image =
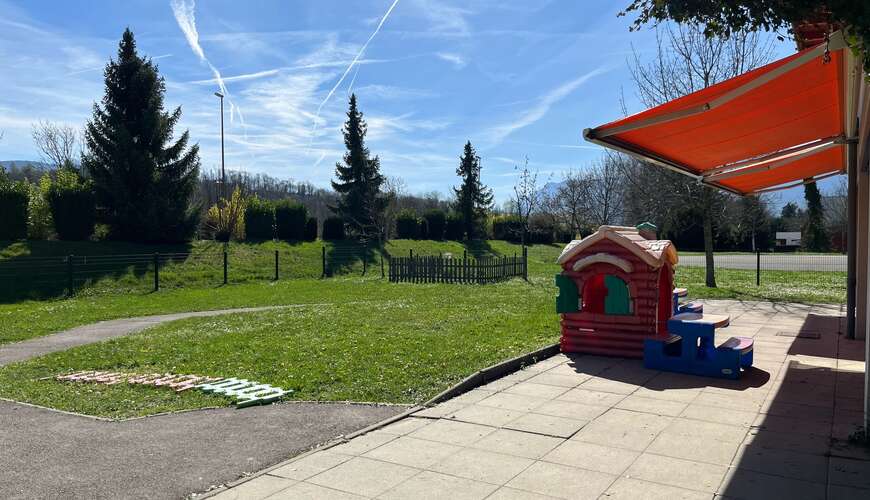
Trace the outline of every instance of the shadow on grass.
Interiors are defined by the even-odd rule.
[[[380,250],[375,243],[364,243],[354,240],[326,240],[327,248],[323,276],[328,277],[344,274],[370,272],[377,266],[377,272],[380,273],[379,262]]]
[[[161,253],[160,265],[173,264],[185,261],[191,250],[191,244],[161,245],[149,245],[120,242],[100,242],[86,241],[72,242],[50,241],[2,241],[0,245],[0,303],[10,303],[30,299],[47,299],[62,296],[68,293],[71,279],[74,289],[109,278],[117,280],[130,275],[136,280],[142,280],[149,272],[153,272],[154,253]]]

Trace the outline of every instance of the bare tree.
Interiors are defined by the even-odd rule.
[[[585,191],[584,195],[586,208],[586,218],[595,226],[622,223],[624,212],[623,198],[625,185],[625,168],[621,163],[628,161],[623,155],[606,155],[601,159],[594,162],[586,173],[586,180],[583,184]]]
[[[586,186],[587,178],[580,172],[576,170],[569,170],[562,173],[562,181],[553,193],[546,193],[543,202],[544,210],[552,215],[556,222],[562,225],[570,231],[573,237],[577,237],[587,225],[586,218]]]
[[[513,188],[514,192],[514,196],[512,200],[513,207],[521,221],[523,234],[522,235],[522,243],[526,244],[530,216],[540,206],[541,198],[540,189],[538,185],[538,172],[529,170],[528,158],[526,156],[522,170],[518,165],[514,168],[519,171],[519,176],[516,183]]]
[[[648,107],[656,106],[731,78],[768,62],[773,54],[771,40],[758,32],[736,31],[728,37],[709,38],[704,35],[703,28],[696,25],[668,25],[656,30],[656,52],[651,61],[644,63],[636,50],[629,65],[639,99]],[[723,214],[725,196],[722,192],[660,169],[659,173],[646,173],[645,182],[653,181],[654,185],[636,189],[632,196],[645,193],[653,196],[647,199],[667,197],[669,203],[679,206],[680,210],[690,213],[701,221],[703,228],[706,263],[706,286],[716,287],[713,253],[713,220]],[[642,204],[644,200],[635,199],[635,204]]]
[[[32,137],[42,156],[42,161],[58,168],[74,168],[75,163],[74,159],[79,153],[79,134],[73,127],[42,120],[32,127]]]

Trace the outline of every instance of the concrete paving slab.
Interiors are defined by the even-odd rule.
[[[358,500],[366,498],[361,496],[304,482],[300,482],[269,497],[268,500]],[[240,497],[241,500],[248,497]],[[223,498],[222,495],[216,498]]]
[[[475,448],[527,458],[538,459],[545,455],[561,443],[562,439],[553,437],[505,429],[499,429],[472,445]]]
[[[717,490],[728,469],[726,466],[707,464],[694,461],[644,453],[628,468],[625,476],[687,489],[693,489],[713,493]]]
[[[535,413],[575,419],[587,421],[594,419],[606,412],[610,408],[603,406],[593,406],[569,401],[553,400],[545,403],[535,409]]]
[[[617,394],[586,389],[581,387],[576,387],[557,397],[558,400],[567,401],[588,405],[610,407],[614,406],[626,396],[622,394]]]
[[[333,452],[332,450],[328,450],[322,452],[310,454],[292,462],[269,472],[270,475],[293,480],[301,481],[332,468],[351,459],[353,456]]]
[[[424,471],[381,495],[377,498],[388,500],[403,500],[412,498],[422,500],[482,500],[495,490],[498,486],[460,477],[452,476],[430,471]]]
[[[528,413],[503,426],[506,428],[533,433],[542,434],[563,438],[567,438],[571,436],[581,429],[588,421],[567,418],[534,413]]]
[[[354,458],[307,480],[307,482],[333,489],[364,496],[373,497],[381,494],[394,487],[418,473],[418,469],[392,463],[361,457]]]
[[[828,457],[785,450],[768,449],[752,446],[741,446],[738,450],[734,460],[741,468],[769,474],[825,484],[828,474]]]
[[[817,500],[825,497],[826,488],[824,484],[802,481],[795,479],[761,473],[740,468],[736,468],[729,471],[718,489],[717,493],[729,499],[762,500],[768,500],[774,498],[786,498],[790,500]]]
[[[457,445],[468,446],[478,441],[495,430],[491,427],[470,423],[441,419],[429,425],[421,428],[409,434],[409,437]]]
[[[682,413],[688,403],[649,398],[633,394],[627,397],[618,403],[615,407],[621,409],[667,416],[676,416]]]
[[[587,499],[596,499],[616,480],[616,476],[574,467],[544,462],[536,462],[508,483],[507,486],[559,498],[580,500]]]
[[[625,449],[643,451],[655,438],[662,431],[669,425],[673,419],[668,417],[616,409],[612,409],[583,427],[572,439]]]
[[[690,490],[626,477],[622,477],[609,487],[602,497],[608,500],[710,500],[710,494],[708,493]]]
[[[862,460],[854,460],[835,457],[830,458],[829,476],[832,484],[861,488],[870,490],[870,461]]]
[[[297,481],[268,475],[264,475],[253,479],[246,484],[248,485],[243,496],[240,491],[229,490],[215,497],[221,500],[255,500],[264,499],[291,487],[297,483]]]
[[[468,406],[448,415],[447,418],[465,422],[489,425],[496,427],[501,427],[527,413],[525,412],[474,404]]]
[[[552,451],[545,455],[541,460],[547,462],[552,462],[614,475],[621,475],[636,459],[641,453],[632,451],[573,440],[569,440],[564,442]]]
[[[503,485],[532,464],[534,460],[520,457],[470,448],[465,448],[430,467],[434,471],[498,485]]]
[[[645,451],[651,453],[693,461],[726,466],[730,464],[740,446],[740,442],[730,442],[722,441],[709,437],[691,437],[663,432],[655,439]]]
[[[459,446],[403,436],[363,454],[363,457],[422,469],[426,468],[460,450]]]

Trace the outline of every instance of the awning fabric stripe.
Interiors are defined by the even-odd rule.
[[[634,115],[585,131],[585,139],[691,175],[707,183],[740,194],[745,194],[812,177],[845,170],[844,131],[846,64],[845,45],[838,33],[828,45],[810,48],[741,75]],[[782,150],[790,150],[788,155],[775,155]],[[822,148],[814,145],[826,139]],[[825,58],[826,47],[830,58]],[[814,146],[801,149],[801,145]]]

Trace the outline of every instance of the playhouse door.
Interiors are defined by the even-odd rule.
[[[667,265],[663,265],[660,270],[659,285],[658,310],[657,313],[658,327],[657,331],[659,335],[667,335],[667,321],[672,316],[673,310],[673,276],[670,269]]]

